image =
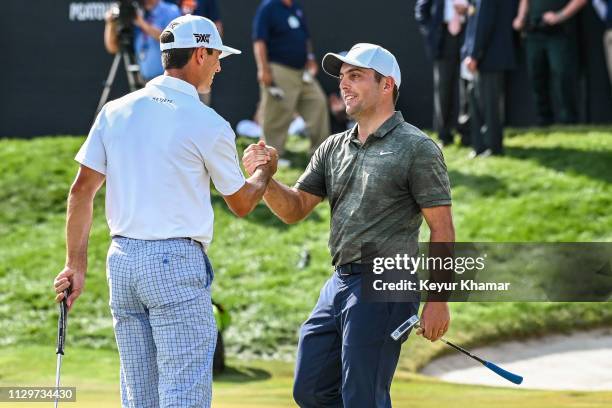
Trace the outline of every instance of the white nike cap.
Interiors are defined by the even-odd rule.
[[[364,43],[358,43],[351,48],[345,55],[333,53],[327,53],[322,60],[322,66],[325,72],[334,77],[339,77],[341,66],[345,63],[362,68],[372,69],[384,76],[393,78],[398,89],[401,83],[401,74],[399,66],[394,55],[383,47],[374,44]]]
[[[160,43],[160,47],[161,51],[172,49],[189,48],[197,48],[201,47],[219,50],[221,52],[220,59],[232,54],[241,54],[241,51],[224,45],[215,24],[207,18],[188,14],[172,20],[164,30],[171,32],[174,36],[174,41],[167,43]]]

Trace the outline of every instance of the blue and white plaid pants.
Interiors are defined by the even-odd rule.
[[[120,358],[120,375],[122,406],[132,408],[177,407],[210,407],[212,394],[212,366],[217,334],[217,330],[211,303],[210,286],[213,279],[213,270],[200,244],[188,239],[151,240],[138,240],[114,236],[107,258],[107,276],[110,293],[110,306]]]

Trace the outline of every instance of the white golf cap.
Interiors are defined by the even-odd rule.
[[[357,43],[345,54],[328,53],[323,57],[322,66],[325,72],[334,77],[339,77],[341,66],[345,63],[362,68],[372,69],[384,76],[393,78],[399,90],[401,82],[401,74],[399,66],[394,55],[383,47],[374,44],[364,43]]]
[[[207,18],[188,14],[172,20],[164,30],[171,32],[174,36],[174,41],[169,43],[160,43],[160,47],[161,51],[172,49],[187,48],[197,48],[201,47],[219,50],[221,52],[220,59],[232,54],[241,54],[241,51],[224,45],[215,24]]]

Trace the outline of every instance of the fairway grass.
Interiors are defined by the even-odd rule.
[[[444,151],[453,190],[453,209],[458,241],[538,242],[585,241],[612,241],[612,128],[578,128],[553,128],[547,134],[540,130],[513,130],[506,142],[507,156],[467,160],[468,149],[450,145]],[[331,272],[327,241],[329,233],[329,206],[324,202],[302,223],[289,226],[282,223],[261,203],[246,219],[237,219],[228,209],[222,198],[215,193],[212,198],[215,214],[215,237],[209,252],[216,274],[212,296],[232,312],[232,324],[224,337],[230,354],[245,359],[265,358],[291,360],[294,354],[298,328],[313,306],[320,288]],[[55,337],[57,309],[52,302],[51,281],[61,268],[64,260],[64,228],[67,191],[77,169],[73,157],[83,141],[83,137],[48,137],[29,140],[0,140],[0,319],[3,330],[0,346],[20,344],[48,344]],[[612,309],[608,304],[548,303],[451,304],[453,323],[449,337],[466,345],[484,344],[501,339],[517,338],[612,324]],[[88,275],[84,292],[71,313],[70,328],[73,343],[87,348],[115,348],[108,302],[105,261],[109,240],[104,214],[104,195],[102,190],[96,198],[95,217],[90,240]],[[306,165],[308,141],[292,137],[288,151],[295,166],[280,170],[277,178],[292,185]],[[440,347],[423,346],[414,348],[412,359],[402,362],[402,367],[413,370],[441,351]],[[310,263],[302,270],[296,266],[304,250],[310,254]],[[238,151],[242,152],[250,140],[238,139]],[[424,226],[420,240],[428,240],[428,231]]]
[[[212,296],[232,313],[232,324],[225,335],[229,358],[234,362],[234,371],[215,382],[214,407],[275,407],[294,406],[291,401],[292,361],[297,343],[297,331],[315,303],[320,288],[332,271],[327,245],[330,217],[328,203],[320,204],[310,216],[298,225],[288,226],[276,219],[262,203],[245,219],[234,218],[221,197],[214,192],[215,237],[209,252],[216,273]],[[453,191],[453,211],[458,241],[533,242],[612,241],[612,127],[570,127],[541,130],[511,130],[505,143],[507,156],[468,160],[468,149],[454,145],[444,149]],[[78,167],[72,159],[85,138],[81,137],[51,137],[28,140],[0,140],[0,320],[3,334],[0,338],[0,383],[52,385],[55,371],[54,345],[57,327],[57,306],[53,304],[52,280],[63,266],[66,195]],[[67,384],[77,385],[81,391],[78,406],[118,406],[118,373],[104,262],[109,243],[108,230],[104,218],[104,190],[97,195],[89,251],[89,268],[84,292],[71,312],[68,327],[68,347],[63,374]],[[439,342],[433,344],[413,335],[403,347],[399,372],[393,386],[395,407],[521,407],[612,407],[612,393],[531,391],[447,384],[412,374],[435,356],[450,351]],[[451,303],[452,323],[447,339],[469,347],[503,341],[612,325],[611,303],[548,303]],[[278,179],[292,185],[306,165],[308,141],[292,137],[288,153],[295,167],[279,170]],[[304,251],[310,254],[310,263],[301,270],[297,265]],[[250,141],[238,138],[239,154]],[[420,240],[428,240],[428,229],[423,227]]]
[[[556,408],[577,407],[608,408],[612,399],[612,392],[558,392],[527,390],[520,388],[499,388],[450,384],[413,374],[399,372],[396,376],[392,388],[393,405],[397,408],[437,408],[441,406],[457,408],[535,408],[552,407]],[[228,373],[216,378],[213,387],[213,408],[278,408],[296,406],[291,397],[292,381],[292,364],[264,361],[231,362]],[[63,407],[98,408],[120,407],[118,375],[118,360],[116,352],[105,350],[94,350],[67,347],[62,370],[62,385],[77,387],[77,401],[73,403],[61,403]],[[0,378],[0,386],[50,386],[54,384],[55,356],[53,347],[30,346],[15,348],[0,348],[0,366],[4,368]],[[23,408],[36,408],[45,405],[40,403],[0,403],[0,407]]]

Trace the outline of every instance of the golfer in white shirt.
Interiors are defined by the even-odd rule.
[[[210,180],[222,195],[230,209],[239,217],[247,215],[261,198],[277,163],[274,152],[262,152],[256,161],[262,166],[246,181],[238,163],[234,134],[229,124],[213,110],[200,102],[198,94],[209,92],[215,74],[220,72],[220,58],[241,52],[223,45],[215,24],[206,18],[187,15],[175,19],[162,33],[160,40],[165,73],[149,82],[145,88],[109,103],[102,109],[76,158],[81,166],[69,193],[66,230],[67,254],[65,267],[54,280],[57,303],[64,299],[63,291],[69,288],[68,307],[72,308],[83,289],[87,267],[87,247],[92,218],[94,195],[106,181],[106,214],[112,240],[107,262],[107,275],[110,293],[110,305],[120,358],[122,407],[209,407],[211,402],[212,364],[217,332],[211,306],[210,287],[214,274],[205,251],[213,236],[213,211],[210,199]]]

